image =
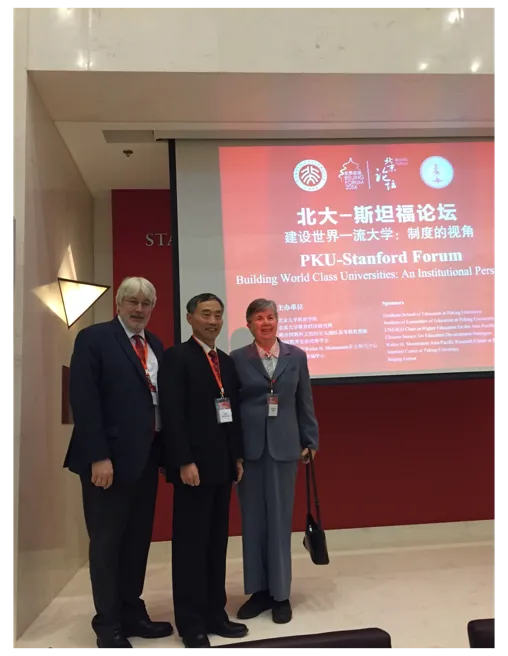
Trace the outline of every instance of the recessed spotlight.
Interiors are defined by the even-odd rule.
[[[452,25],[458,21],[459,19],[459,12],[455,9],[449,13],[448,16],[448,22]]]
[[[89,70],[92,68],[93,64],[92,60],[87,56],[86,56],[81,52],[80,52],[76,61],[76,66],[84,70]]]
[[[455,9],[448,13],[447,20],[452,25],[459,22],[459,21],[464,20],[464,17],[465,13],[463,8],[458,8],[460,9]]]
[[[75,9],[71,8],[57,8],[56,10],[58,14],[61,19],[66,19],[71,17]]]

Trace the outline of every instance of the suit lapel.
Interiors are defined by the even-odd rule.
[[[274,380],[280,378],[287,366],[291,352],[287,345],[279,340],[280,350],[276,368],[273,377]],[[250,363],[266,378],[270,381],[270,378],[260,357],[255,343],[254,343],[247,347],[247,357]]]
[[[279,356],[276,368],[273,376],[274,380],[279,379],[287,366],[291,352],[288,346],[284,343],[279,340],[279,345],[280,349]]]
[[[206,369],[211,388],[213,388],[216,397],[220,396],[220,392],[219,387],[206,353],[200,343],[199,343],[192,336],[188,341],[189,346],[198,356]],[[225,382],[224,380],[222,356],[218,349],[216,349],[219,361],[219,365],[221,372],[222,382],[225,387]]]
[[[262,375],[269,380],[271,380],[266,370],[260,357],[255,343],[253,343],[247,347],[247,357],[249,361],[258,371]]]
[[[135,351],[125,331],[117,318],[115,318],[112,323],[114,328],[116,338],[126,355],[146,384],[146,376],[140,360]]]

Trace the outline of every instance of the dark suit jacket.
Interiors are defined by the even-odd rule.
[[[158,382],[165,451],[167,480],[175,482],[180,479],[180,466],[192,463],[197,464],[202,484],[221,483],[237,479],[236,460],[243,457],[243,451],[238,392],[239,382],[233,362],[226,353],[217,349],[225,396],[231,400],[233,423],[218,424],[214,399],[221,397],[216,379],[201,345],[192,338],[187,342],[173,347],[165,352],[159,371]]]
[[[138,479],[144,470],[153,441],[155,413],[152,397],[142,366],[121,323],[116,318],[110,322],[93,325],[79,332],[76,339],[70,367],[70,399],[74,420],[74,428],[64,465],[76,474],[88,474],[92,462],[110,458],[113,463],[116,480],[132,481]],[[163,343],[153,334],[145,330],[145,335],[158,360],[163,356]]]
[[[270,380],[256,347],[255,343],[231,352],[241,384],[241,412],[246,460],[257,460],[263,455],[266,442],[271,455],[275,460],[284,461],[298,460],[303,448],[318,449],[318,427],[315,415],[306,353],[298,347],[279,341],[280,353],[274,375],[275,382],[273,388],[279,398],[278,417],[267,418],[267,395],[270,391]]]

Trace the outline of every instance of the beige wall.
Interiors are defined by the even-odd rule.
[[[98,284],[113,286],[113,253],[112,224],[111,191],[96,194],[94,205],[94,281]],[[94,319],[95,323],[110,321],[114,315],[113,300],[117,290],[113,289],[94,305]]]
[[[26,93],[26,146],[25,169],[21,163],[16,171],[18,197],[24,187],[24,209],[21,201],[16,205],[18,236],[24,236],[24,246],[18,242],[17,287],[15,315],[16,331],[21,338],[17,352],[17,379],[21,387],[19,427],[15,437],[19,458],[18,486],[17,531],[16,634],[20,636],[87,559],[87,542],[82,513],[79,479],[61,468],[72,428],[61,424],[61,367],[69,361],[76,332],[92,321],[91,311],[70,330],[33,292],[39,287],[55,281],[70,245],[78,279],[93,280],[94,217],[92,199],[66,147],[58,133],[32,82],[28,79]],[[17,130],[23,134],[22,117],[19,113]]]

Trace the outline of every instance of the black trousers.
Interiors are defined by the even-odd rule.
[[[89,476],[81,476],[85,520],[90,541],[89,554],[91,583],[96,614],[92,622],[92,626],[97,635],[107,635],[113,630],[121,627],[123,622],[147,616],[144,602],[140,598],[143,590],[152,532],[158,481],[158,469],[153,450],[141,478],[133,482],[114,482],[110,488],[105,490],[92,484]]]
[[[174,484],[174,495],[172,557],[173,600],[176,626],[181,637],[207,632],[208,628],[227,619],[225,608],[227,600],[225,586],[231,488],[231,482],[216,484],[204,484],[194,487],[179,482]]]

